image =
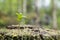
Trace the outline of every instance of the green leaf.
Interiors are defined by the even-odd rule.
[[[20,21],[22,20],[23,16],[23,14],[21,13],[16,13],[17,17],[17,20]]]

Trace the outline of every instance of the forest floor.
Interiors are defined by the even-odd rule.
[[[43,28],[39,28],[35,29],[37,28],[32,29],[31,27],[26,28],[28,27],[24,28],[22,26],[19,30],[19,28],[15,29],[17,28],[13,29],[12,28],[10,29],[4,28],[0,28],[0,35],[1,35],[5,36],[3,35],[13,36],[14,37],[19,35],[20,36],[25,36],[23,35],[27,36],[31,36],[35,37],[36,36],[41,36],[39,37],[43,36],[43,39],[48,37],[49,38],[53,39],[51,40],[55,39],[54,40],[56,39],[59,40],[60,38],[60,30],[57,30],[45,28],[41,29]],[[52,38],[52,37],[53,37],[54,38]]]

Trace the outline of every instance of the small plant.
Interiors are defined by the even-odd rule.
[[[17,17],[17,21],[21,22],[23,18],[27,18],[21,13],[16,13]]]

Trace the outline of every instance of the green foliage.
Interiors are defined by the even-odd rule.
[[[27,12],[29,12],[33,11],[33,6],[32,8],[33,4],[33,0],[27,0]]]
[[[7,25],[7,22],[1,19],[0,20],[0,26],[3,27]]]
[[[21,22],[24,17],[25,19],[25,16],[21,13],[16,13],[17,17],[17,21]]]
[[[16,13],[16,12],[18,12],[18,10],[20,6],[21,11],[23,9],[23,0],[0,0],[0,26],[4,26],[8,24],[12,24],[12,23],[14,24],[14,23],[17,23],[17,21],[19,22],[22,22],[23,21],[23,24],[25,22],[26,24],[30,24],[31,23],[32,24],[31,20],[36,16],[34,16],[35,15],[35,9],[33,8],[34,7],[34,2],[35,0],[27,0],[27,4],[26,4],[27,6],[26,7],[27,8],[27,11],[28,13],[26,14],[27,18],[23,15],[23,13]],[[52,17],[52,12],[53,12],[53,4],[52,4],[53,3],[52,0],[51,0],[50,6],[46,8],[44,7],[44,9],[43,8],[40,8],[39,12],[40,11],[40,18],[41,18],[40,21],[43,18],[44,13],[46,13]],[[57,9],[57,22],[58,22],[58,28],[60,28],[60,9],[59,8]],[[16,15],[17,15],[17,21],[15,20],[16,19]],[[60,0],[57,0],[59,2]],[[15,15],[15,13],[17,14]],[[34,12],[32,13],[32,12]],[[30,15],[30,14],[32,14]],[[22,20],[22,19],[24,19]],[[14,21],[14,23],[13,22]],[[29,14],[29,15],[28,14]],[[5,19],[5,20],[4,20]],[[15,20],[15,21],[14,20]],[[24,21],[23,21],[24,20]],[[34,23],[34,22],[33,23]]]
[[[16,13],[17,17],[17,20],[20,21],[21,21],[22,17],[22,13],[18,14],[19,13]]]

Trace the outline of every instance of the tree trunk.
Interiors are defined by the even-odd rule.
[[[26,14],[26,12],[27,0],[23,0],[23,12],[25,16]]]
[[[57,29],[57,20],[56,9],[56,0],[52,0],[53,4],[53,12],[52,17],[53,15],[53,28],[56,29]]]
[[[17,0],[17,12],[21,13],[19,12],[21,12],[21,8],[20,10],[21,6],[20,3],[22,2],[19,0]]]
[[[39,7],[40,9],[39,3],[38,5],[39,0],[35,0],[35,6],[36,18],[36,25],[39,25],[40,18]]]
[[[23,0],[23,15],[26,16],[26,12],[27,10],[26,11],[27,7],[26,9],[27,5],[27,0]],[[25,19],[22,19],[22,24],[25,24]]]

